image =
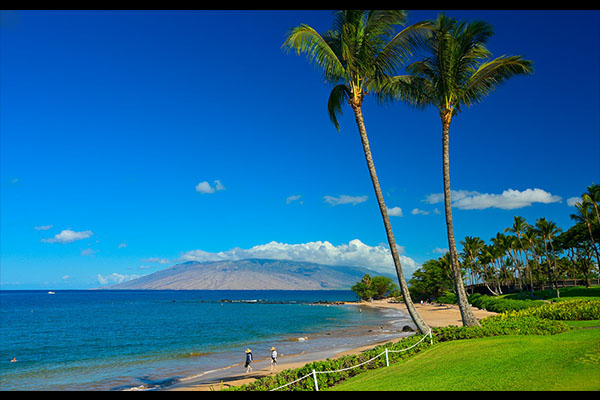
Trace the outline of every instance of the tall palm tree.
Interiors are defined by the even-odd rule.
[[[519,244],[518,252],[521,254],[521,252],[524,248],[523,244],[522,237],[526,230],[529,225],[523,217],[518,216],[514,216],[514,221],[512,227],[506,227],[505,232],[515,233]],[[526,253],[525,254],[525,267],[527,271],[529,269],[528,260]],[[533,297],[533,288],[534,287],[530,286],[530,293]],[[519,277],[521,274],[519,270]]]
[[[328,31],[322,35],[306,24],[302,24],[292,29],[283,45],[286,50],[295,50],[298,55],[305,53],[310,61],[314,62],[323,70],[326,81],[334,85],[328,100],[329,117],[339,131],[338,115],[344,102],[348,103],[353,110],[367,164],[383,221],[389,245],[403,297],[409,313],[420,332],[424,334],[430,330],[414,306],[406,284],[388,214],[377,176],[362,113],[363,98],[370,92],[377,92],[382,81],[402,64],[413,52],[421,37],[429,31],[429,23],[423,22],[411,25],[394,35],[397,25],[406,25],[406,12],[402,10],[342,10],[335,13],[332,30]]]
[[[536,275],[539,268],[541,268],[541,262],[538,262],[540,258],[537,250],[540,246],[539,245],[540,239],[541,239],[539,231],[533,226],[528,224],[525,228],[525,232],[523,233],[523,237],[526,242],[526,250],[527,246],[531,252],[532,256],[532,266],[530,263],[529,275],[531,290],[530,294],[533,298],[534,283],[533,276],[534,265],[536,270]],[[526,257],[528,257],[527,252],[526,253]]]
[[[548,278],[549,291],[550,297],[552,294],[552,281],[554,280],[558,297],[560,297],[560,293],[556,279],[556,255],[554,251],[553,242],[554,237],[562,231],[553,221],[549,221],[544,218],[536,219],[536,227],[544,241],[544,249],[546,254]],[[548,244],[550,244],[552,250],[554,267],[551,266],[548,250]]]
[[[466,263],[469,267],[471,271],[472,277],[476,268],[476,261],[479,254],[485,244],[483,240],[477,237],[466,236],[464,240],[459,243],[463,246],[463,255],[465,259]]]
[[[596,215],[599,226],[600,224],[600,212],[598,206],[600,202],[600,184],[593,184],[587,187],[587,191],[582,196],[582,200],[587,203],[591,205],[595,210]]]
[[[592,247],[595,252],[598,265],[600,266],[600,256],[592,231],[592,218],[590,204],[592,201],[590,197],[584,194],[582,202],[576,202],[574,205],[578,212],[577,214],[570,214],[570,218],[575,221],[585,223],[590,237]]]
[[[449,130],[452,118],[460,112],[463,105],[470,106],[480,101],[500,84],[513,76],[532,73],[532,62],[524,59],[520,56],[501,56],[491,60],[491,52],[484,46],[493,34],[493,28],[484,21],[460,22],[441,13],[433,23],[434,27],[431,35],[426,39],[424,46],[428,55],[424,60],[415,62],[406,67],[411,77],[401,77],[385,85],[385,92],[388,96],[406,101],[418,108],[424,108],[432,105],[438,108],[442,126],[442,141],[444,193],[447,234],[453,269],[455,275],[456,289],[463,325],[468,326],[479,325],[470,307],[466,296],[459,266],[454,235],[451,202],[449,163]]]

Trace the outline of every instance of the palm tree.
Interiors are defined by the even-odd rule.
[[[541,238],[538,230],[534,227],[530,225],[527,225],[523,234],[523,238],[524,238],[529,249],[531,251],[533,264],[535,265],[536,273],[536,277],[539,268],[541,268],[541,262],[538,262],[540,257],[537,250],[540,246],[539,243]],[[534,286],[533,275],[533,265],[530,265],[529,272],[530,283],[531,289],[531,295],[533,298],[533,290]],[[527,254],[526,252],[526,257],[528,257]]]
[[[574,204],[574,205],[578,212],[578,214],[570,214],[570,218],[575,221],[585,223],[591,240],[592,247],[595,252],[598,264],[600,267],[600,257],[592,231],[592,218],[590,204],[592,201],[590,197],[584,194],[583,196],[583,200]]]
[[[521,254],[521,250],[524,250],[523,242],[522,237],[526,230],[529,225],[525,220],[525,218],[518,216],[514,216],[514,221],[512,227],[507,227],[504,232],[510,232],[515,234],[517,238],[519,245],[519,254]],[[529,269],[528,260],[526,253],[525,254],[525,267],[527,271]],[[530,293],[533,297],[533,288],[534,287],[530,286]],[[521,275],[519,270],[519,276]]]
[[[424,22],[411,25],[394,35],[396,26],[406,24],[406,10],[342,10],[335,13],[333,25],[333,29],[321,35],[314,29],[306,24],[302,24],[292,29],[283,45],[286,50],[295,50],[298,55],[305,53],[310,61],[314,62],[323,70],[326,81],[334,85],[328,100],[328,111],[331,120],[339,131],[338,115],[344,102],[348,103],[353,110],[367,164],[383,221],[389,245],[403,297],[409,313],[420,332],[424,334],[430,330],[415,308],[406,284],[397,248],[376,172],[362,113],[362,101],[369,92],[377,92],[382,81],[386,80],[388,74],[397,69],[413,52],[421,37],[429,31],[429,24]]]
[[[587,192],[582,195],[582,200],[587,203],[591,205],[595,210],[596,215],[599,226],[600,224],[600,213],[598,207],[599,202],[600,203],[600,184],[593,184],[587,187]]]
[[[407,71],[411,74],[410,78],[402,77],[390,82],[385,88],[386,95],[406,101],[418,108],[423,108],[433,105],[438,108],[442,126],[443,173],[445,210],[448,240],[457,289],[457,295],[463,323],[467,326],[479,325],[470,308],[461,279],[454,235],[452,214],[449,166],[449,130],[452,118],[460,112],[463,105],[470,106],[480,101],[500,84],[513,76],[532,73],[532,62],[524,59],[520,56],[501,56],[489,61],[491,54],[485,45],[493,33],[492,27],[484,21],[460,22],[441,13],[433,23],[434,27],[431,35],[426,39],[424,46],[429,56],[423,60],[415,62],[407,66]]]
[[[472,277],[476,267],[476,260],[480,252],[485,244],[481,238],[477,237],[466,236],[464,240],[460,242],[463,247],[463,255],[465,259],[466,263],[469,267],[471,271]],[[471,278],[472,282],[474,280]]]
[[[556,255],[554,251],[553,242],[554,237],[559,234],[562,230],[558,228],[554,222],[546,220],[545,218],[541,218],[536,221],[536,227],[544,241],[544,247],[546,256],[548,277],[549,293],[551,297],[552,293],[552,280],[554,280],[557,292],[557,297],[561,297],[556,279]],[[550,259],[547,246],[550,244],[553,255],[554,267],[553,269],[550,263]]]

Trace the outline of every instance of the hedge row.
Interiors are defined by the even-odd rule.
[[[527,299],[517,300],[495,297],[476,293],[469,296],[469,302],[475,307],[493,312],[502,313],[507,311],[522,310],[541,306],[546,304],[544,301]]]

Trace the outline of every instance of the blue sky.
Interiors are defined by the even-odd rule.
[[[351,109],[344,108],[339,133],[328,119],[326,104],[330,89],[319,70],[302,57],[281,50],[288,29],[304,22],[322,32],[330,28],[330,10],[163,11],[3,11],[0,28],[0,287],[4,289],[93,288],[153,272],[182,261],[251,256],[276,256],[391,269],[385,258],[386,238]],[[530,223],[543,216],[564,229],[571,227],[569,199],[579,196],[593,182],[600,183],[600,11],[536,11],[450,10],[445,12],[460,19],[488,21],[496,31],[488,46],[494,56],[520,54],[534,62],[535,74],[511,79],[484,100],[454,118],[451,128],[451,183],[458,201],[453,209],[457,241],[471,234],[487,241],[521,215]],[[400,103],[380,105],[367,98],[362,110],[387,208],[402,212],[391,219],[407,275],[429,258],[437,258],[447,246],[442,203],[432,203],[442,190],[441,125],[436,110],[415,111]],[[409,23],[436,17],[438,10],[409,11]]]

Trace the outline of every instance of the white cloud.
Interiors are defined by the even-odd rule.
[[[366,201],[368,197],[366,196],[354,196],[342,195],[336,198],[332,196],[324,196],[324,201],[334,206],[345,204],[350,204],[355,205]]]
[[[113,273],[113,274],[106,276],[99,274],[97,276],[98,281],[101,285],[112,284],[122,283],[123,282],[138,278],[142,275],[124,275],[116,273]]]
[[[530,206],[534,203],[541,203],[545,204],[557,202],[561,202],[562,198],[547,192],[541,189],[535,188],[522,191],[510,189],[504,191],[500,194],[495,194],[481,193],[474,191],[469,191],[459,190],[451,192],[452,206],[459,209],[477,209],[496,208],[508,210]],[[437,193],[426,197],[425,202],[432,204],[438,203],[443,201],[443,194]]]
[[[54,226],[52,225],[45,225],[41,226],[37,226],[33,228],[36,230],[48,230],[52,228]]]
[[[214,187],[209,183],[206,181],[201,182],[196,185],[195,190],[200,193],[205,194],[211,194],[217,191],[225,190],[225,188],[221,182],[220,180],[215,180],[214,183]]]
[[[582,201],[582,198],[578,196],[576,197],[572,197],[567,199],[567,202],[568,206],[573,206],[577,203]]]
[[[122,242],[124,243],[120,243],[118,246],[118,248],[126,248],[127,246],[126,242]]]
[[[424,215],[428,215],[430,212],[418,209],[419,208],[414,208],[411,212],[412,215],[416,215],[420,214]]]
[[[301,204],[303,204],[303,201],[300,200],[302,196],[300,195],[291,195],[286,198],[286,204],[289,204],[295,201],[297,201]]]
[[[401,217],[403,216],[402,209],[399,207],[394,207],[389,209],[388,210],[388,214],[391,216],[397,216]]]
[[[258,245],[248,249],[242,249],[237,247],[227,251],[215,253],[208,252],[201,250],[194,250],[181,253],[180,261],[196,261],[200,262],[254,258],[276,259],[311,262],[328,265],[341,266],[356,266],[368,268],[381,273],[387,273],[395,275],[395,267],[388,247],[382,244],[375,246],[370,246],[363,243],[358,239],[354,239],[347,244],[334,245],[327,241],[319,241],[297,244],[287,244],[273,241],[263,245]],[[401,264],[406,278],[421,266],[412,259],[404,255],[400,255]],[[397,246],[400,254],[404,253],[404,247]]]
[[[49,243],[63,243],[61,244],[69,243],[80,240],[88,238],[93,235],[93,232],[89,230],[78,232],[73,231],[69,229],[66,229],[55,235],[53,238],[41,239],[42,242]]]
[[[225,190],[225,188],[220,181],[221,180],[215,180],[214,183],[215,183],[215,187],[217,191]]]
[[[98,252],[98,250],[90,249],[92,248],[88,248],[81,251],[81,255],[84,256],[92,255]]]
[[[441,248],[437,247],[432,250],[433,253],[444,254],[448,252],[450,250],[446,248]]]

